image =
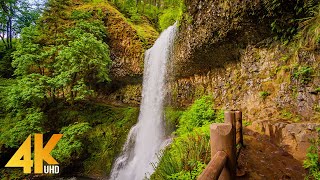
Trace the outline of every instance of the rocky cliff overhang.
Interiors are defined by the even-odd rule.
[[[275,19],[280,18],[285,21],[296,16],[292,13],[294,1],[281,1],[280,7],[274,9],[274,11],[281,11],[281,13],[271,11],[267,0],[245,0],[241,1],[237,0],[228,0],[224,1],[218,0],[186,0],[186,10],[185,15],[181,23],[180,32],[177,39],[174,56],[175,77],[186,77],[198,73],[207,73],[211,68],[222,67],[227,63],[239,61],[241,53],[249,45],[255,45],[262,42],[272,37],[271,24]]]

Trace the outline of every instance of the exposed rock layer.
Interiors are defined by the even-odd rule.
[[[249,128],[257,132],[262,133],[270,137],[271,141],[281,147],[288,152],[293,155],[293,157],[301,161],[302,161],[306,158],[307,150],[310,147],[312,139],[316,139],[318,134],[316,130],[320,125],[313,123],[292,123],[282,122],[260,121],[255,121]]]
[[[274,17],[264,19],[264,1],[213,1],[197,0],[195,1],[187,1],[187,13],[192,21],[184,20],[180,28],[180,32],[176,43],[172,65],[171,78],[168,82],[170,104],[178,106],[187,106],[200,96],[208,94],[214,96],[215,104],[218,108],[231,109],[241,109],[244,113],[245,119],[252,121],[270,119],[277,120],[282,119],[294,121],[307,120],[319,120],[320,93],[315,90],[320,86],[319,70],[319,53],[315,51],[304,52],[300,51],[298,55],[293,56],[289,46],[285,46],[274,40],[270,25]],[[311,68],[309,77],[303,77],[299,75],[302,68]],[[289,11],[283,14],[290,14]]]

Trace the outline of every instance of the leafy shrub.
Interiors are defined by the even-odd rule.
[[[306,84],[310,82],[311,81],[313,72],[313,68],[311,67],[305,66],[301,66],[303,67],[294,68],[293,77],[296,79],[301,81],[301,83]]]
[[[73,20],[88,19],[91,17],[92,17],[92,11],[86,12],[78,10],[73,10],[75,11],[72,11],[70,18]]]
[[[304,168],[308,169],[309,173],[306,178],[307,179],[320,179],[320,170],[319,153],[319,148],[318,150],[320,143],[320,135],[318,135],[318,138],[314,140],[313,139],[312,145],[308,148],[308,152],[306,156],[306,158],[303,163]],[[319,129],[317,129],[317,130],[319,134]]]
[[[177,134],[180,135],[190,132],[196,127],[200,127],[204,125],[208,125],[214,121],[216,116],[215,115],[215,111],[213,110],[213,106],[212,97],[208,96],[205,96],[195,101],[191,107],[185,112],[183,114],[179,122],[179,127],[177,130]]]
[[[320,27],[319,23],[320,19],[320,3],[319,3],[315,6],[312,5],[308,7],[309,12],[311,16],[307,18],[304,18],[302,22],[300,23],[301,25],[300,30],[296,37],[296,38],[298,42],[298,48],[302,48],[308,50],[313,50],[319,46],[320,40]]]
[[[24,76],[24,77],[17,80],[17,83],[13,84],[9,87],[7,88],[5,92],[6,96],[4,100],[6,104],[6,108],[8,111],[15,112],[21,109],[36,107],[40,107],[44,102],[44,100],[46,96],[46,82],[47,78],[38,74],[29,74],[31,75]]]
[[[82,154],[85,148],[84,143],[86,133],[91,129],[90,125],[87,123],[76,123],[63,128],[60,132],[63,136],[55,148],[52,152],[52,156],[58,160],[60,162],[65,165],[69,165],[72,161],[79,158]]]
[[[12,52],[16,51],[14,50],[16,49],[11,49],[9,50],[4,50],[1,52],[0,53],[0,77],[7,78],[9,78],[13,76],[14,70],[11,64],[12,62]]]
[[[213,109],[212,97],[208,96],[205,96],[193,102],[195,103],[183,113],[180,119],[178,128],[176,134],[179,136],[174,139],[173,143],[162,152],[159,157],[161,159],[157,167],[155,172],[151,177],[151,179],[196,179],[203,170],[208,162],[210,161],[210,146],[209,141],[210,137],[209,124],[215,122],[222,122],[224,118],[224,112],[220,110],[217,114]]]
[[[162,153],[161,160],[155,172],[151,177],[151,179],[165,179],[163,180],[170,179],[196,179],[197,177],[202,171],[210,160],[210,146],[209,141],[210,137],[209,132],[209,126],[204,128],[197,128],[192,132],[185,134],[174,139],[174,142]]]
[[[173,132],[171,131],[176,130],[176,128],[179,122],[179,120],[183,113],[183,111],[171,108],[172,107],[167,107],[169,108],[165,108],[165,114],[166,128],[167,130]]]
[[[27,112],[21,111],[19,111],[16,116],[12,119],[8,119],[10,118],[10,116],[5,120],[8,121],[5,125],[6,126],[4,129],[0,129],[1,134],[0,137],[0,144],[4,144],[8,147],[14,148],[18,148],[30,134],[31,133],[44,133],[43,124],[45,120],[45,115],[38,109],[30,108],[25,111]],[[9,122],[13,121],[16,123]]]
[[[198,161],[192,163],[194,166],[191,171],[184,171],[186,170],[180,171],[181,172],[169,176],[168,179],[175,180],[184,180],[195,179],[202,173],[206,166],[207,165],[202,162]]]
[[[272,95],[268,92],[264,91],[260,92],[259,91],[259,95],[264,101],[268,96]]]
[[[182,12],[180,8],[170,8],[163,11],[159,18],[159,26],[161,31],[165,30],[167,28],[172,25],[182,16]]]
[[[156,26],[162,31],[171,25],[175,22],[181,20],[184,6],[184,0],[166,0],[158,2],[159,1],[145,1],[125,0],[109,0],[118,7],[121,12],[134,23],[139,23],[144,19],[141,17],[147,17],[149,21]]]
[[[272,31],[275,35],[275,39],[280,40],[286,43],[288,43],[296,34],[298,30],[300,21],[311,16],[310,10],[317,5],[317,1],[312,0],[298,1],[292,1],[288,2],[283,0],[274,0],[272,1],[268,0],[263,1],[264,4],[265,14],[263,17],[267,17],[270,22],[270,26]]]

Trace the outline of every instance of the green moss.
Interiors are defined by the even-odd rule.
[[[301,119],[302,118],[298,115],[293,114],[291,111],[284,109],[280,112],[280,117],[285,120],[287,120],[297,123],[295,122],[299,122]]]
[[[285,119],[290,119],[294,116],[293,115],[290,111],[284,110],[282,110],[280,116]]]
[[[264,91],[260,92],[259,93],[260,99],[261,97],[264,101],[269,95],[270,97],[271,93]]]
[[[109,119],[107,122],[94,126],[87,136],[91,146],[88,146],[88,151],[90,155],[84,162],[85,174],[90,175],[102,175],[105,173],[109,174],[111,170],[113,161],[119,154],[126,139],[128,133],[130,129],[136,122],[138,118],[139,113],[138,108],[127,108],[113,108],[111,116],[114,123],[108,123]]]
[[[315,104],[317,105],[314,105],[314,110],[319,113],[320,111],[320,105],[319,104]]]
[[[159,34],[151,24],[146,20],[142,20],[138,22],[133,21],[127,18],[114,7],[107,2],[104,2],[100,1],[102,2],[96,2],[86,3],[76,8],[76,10],[94,11],[99,10],[100,10],[102,14],[106,14],[108,15],[104,17],[107,18],[111,18],[107,20],[111,23],[107,27],[107,29],[111,31],[111,34],[113,34],[119,30],[123,30],[124,26],[130,28],[127,30],[132,30],[133,34],[136,34],[139,40],[143,45],[145,49],[147,49],[151,47],[159,35]],[[121,32],[122,35],[130,34],[129,32],[123,33],[125,32]],[[134,48],[138,48],[136,47],[131,47],[135,50]]]
[[[24,172],[20,169],[22,168],[7,168],[5,169],[0,169],[0,179],[3,180],[12,180],[27,179],[27,175],[23,173]]]
[[[196,85],[195,88],[194,98],[195,97],[197,99],[207,94],[206,93],[204,86],[201,84],[200,85]]]
[[[243,126],[246,127],[252,125],[252,122],[251,121],[243,120]]]
[[[142,41],[145,47],[150,48],[159,35],[159,33],[149,24],[145,22],[144,23],[138,24],[133,24],[134,29],[136,30],[137,34]]]
[[[292,92],[292,97],[296,99],[298,96],[298,90],[297,86],[292,86],[291,90]]]
[[[122,100],[126,103],[132,104],[135,103],[137,104],[139,102],[137,102],[139,98],[141,95],[142,89],[142,85],[140,84],[136,85],[129,85],[125,87],[125,88],[121,90],[121,94],[122,92],[124,99]]]
[[[280,58],[279,61],[283,62],[287,62],[290,58],[290,55],[288,54],[286,54]]]
[[[306,66],[298,66],[294,68],[292,76],[296,79],[300,81],[300,82],[304,84],[308,84],[312,79],[313,78],[312,75],[314,71],[312,67]]]
[[[174,108],[172,107],[166,107],[165,110],[165,118],[166,126],[166,130],[168,133],[173,132],[176,128],[178,124],[180,118],[183,112],[183,110]]]
[[[172,96],[171,97],[174,102],[176,102],[178,97],[179,93],[178,85],[174,85],[171,91],[172,92]]]

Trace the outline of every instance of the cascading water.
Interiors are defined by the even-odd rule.
[[[156,41],[154,46],[145,53],[144,72],[142,96],[142,102],[140,108],[139,121],[130,131],[122,153],[117,159],[113,167],[111,174],[110,179],[115,180],[141,180],[149,176],[154,170],[152,164],[156,165],[158,160],[157,155],[166,144],[163,123],[163,103],[165,86],[164,88],[165,81],[167,61],[169,58],[177,29],[177,25],[175,24],[164,31]]]

